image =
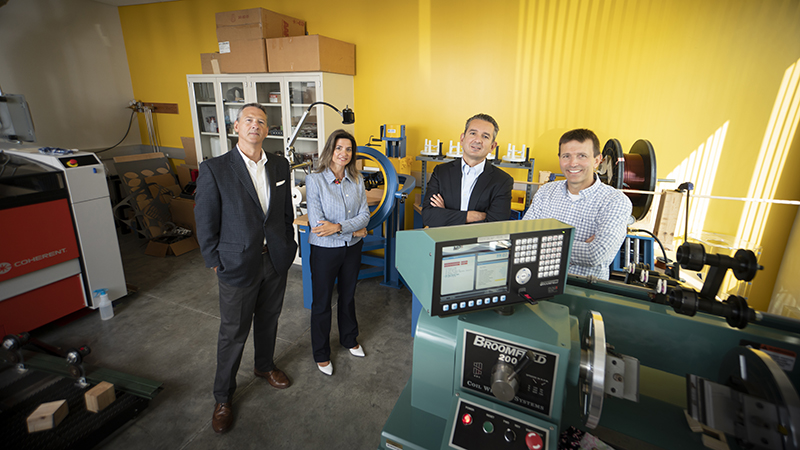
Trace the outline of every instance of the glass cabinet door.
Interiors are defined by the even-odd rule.
[[[289,105],[291,118],[292,132],[296,129],[303,114],[313,102],[317,101],[316,88],[316,81],[288,81]],[[296,141],[294,145],[296,153],[303,155],[305,159],[316,159],[319,149],[318,138],[318,123],[317,106],[310,111],[305,121],[301,124]]]
[[[268,134],[262,144],[262,147],[266,153],[270,153],[284,155],[285,139],[289,136],[284,136],[283,121],[282,94],[280,81],[255,81],[256,101],[263,106],[267,113]]]
[[[219,151],[220,154],[233,148],[238,141],[238,135],[234,129],[234,124],[242,107],[245,103],[244,81],[224,81],[220,83],[221,88],[225,135],[226,143],[216,142],[217,146],[212,140],[212,151]],[[215,153],[214,156],[219,156]]]
[[[194,95],[195,97],[198,123],[197,126],[200,133],[200,147],[199,152],[203,157],[197,161],[201,161],[213,157],[212,150],[212,140],[219,143],[219,125],[218,114],[216,104],[216,95],[213,82],[193,82]]]

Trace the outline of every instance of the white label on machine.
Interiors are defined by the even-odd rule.
[[[791,372],[794,367],[796,359],[796,353],[783,349],[762,344],[760,349],[766,353],[786,372]]]
[[[794,368],[795,362],[797,358],[796,352],[785,349],[747,340],[741,340],[739,345],[747,346],[767,353],[778,365],[781,369],[787,372],[791,372]]]

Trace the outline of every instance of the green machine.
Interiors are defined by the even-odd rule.
[[[502,449],[557,450],[560,433],[571,425],[592,433],[617,449],[701,449],[718,444],[733,448],[800,449],[800,369],[795,361],[800,350],[800,327],[796,321],[751,310],[744,299],[734,298],[722,302],[707,298],[712,285],[700,293],[644,268],[632,268],[629,284],[566,275],[574,231],[571,227],[553,219],[488,223],[398,232],[396,267],[423,308],[416,326],[412,374],[382,431],[380,449]],[[708,274],[715,279],[729,269],[752,278],[759,267],[754,258],[707,255],[694,248],[677,254],[686,266],[715,266]]]

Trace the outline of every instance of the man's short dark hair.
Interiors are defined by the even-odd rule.
[[[496,121],[492,116],[483,113],[479,113],[471,117],[467,120],[465,125],[464,134],[466,134],[470,124],[472,120],[478,119],[481,120],[486,121],[492,124],[494,128],[494,132],[492,142],[494,142],[499,131],[499,126]]]
[[[593,156],[596,157],[600,155],[599,140],[595,133],[593,131],[586,129],[574,129],[563,134],[559,141],[559,155],[561,146],[562,145],[571,141],[575,141],[582,143],[590,139],[593,145]]]
[[[249,103],[244,105],[243,105],[241,109],[240,108],[237,115],[236,122],[240,120],[244,110],[249,107],[254,107],[260,109],[266,115],[268,114],[267,113],[265,109],[261,104],[257,103]]]

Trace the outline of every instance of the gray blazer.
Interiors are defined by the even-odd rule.
[[[250,285],[255,278],[260,276],[263,242],[266,237],[270,260],[278,273],[284,274],[292,264],[297,247],[292,226],[294,217],[291,196],[291,182],[288,161],[279,155],[269,154],[265,168],[268,177],[269,203],[266,216],[262,211],[255,188],[238,149],[234,149],[221,156],[204,161],[200,165],[197,182],[195,216],[198,242],[207,267],[216,267],[219,280],[232,286],[243,287]]]

